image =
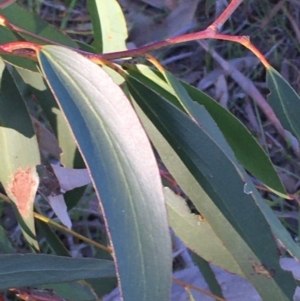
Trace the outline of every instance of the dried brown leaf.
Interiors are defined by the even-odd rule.
[[[39,192],[46,198],[50,197],[48,196],[53,196],[61,194],[61,189],[60,184],[51,165],[47,163],[40,165],[38,167],[40,178]]]
[[[62,151],[59,146],[56,138],[54,134],[49,131],[43,124],[33,117],[31,117],[37,138],[40,150],[44,152],[45,154],[49,154],[54,157],[54,158],[59,159]]]

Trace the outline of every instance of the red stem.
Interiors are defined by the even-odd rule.
[[[228,7],[224,11],[207,29],[194,33],[187,34],[167,39],[147,45],[141,47],[136,49],[102,54],[91,54],[91,53],[76,49],[72,49],[82,54],[96,63],[103,64],[103,60],[110,60],[131,57],[141,56],[151,51],[162,48],[169,45],[173,45],[186,42],[204,39],[216,39],[236,42],[241,44],[254,53],[265,66],[267,68],[271,67],[267,61],[257,48],[254,47],[250,42],[248,37],[242,36],[233,36],[218,34],[217,31],[226,21],[241,3],[244,0],[232,0]],[[28,42],[13,42],[1,45],[0,46],[0,52],[14,54],[31,58],[35,56],[26,49],[30,49],[38,52],[42,46]],[[52,44],[57,44],[57,43],[38,36],[9,23],[4,17],[0,15],[0,24],[18,32],[33,36],[40,39],[45,42],[48,42]],[[14,51],[18,50],[18,52]]]
[[[244,0],[232,0],[231,2],[221,15],[208,27],[213,29],[216,31],[220,30],[223,25],[229,18],[232,14],[238,7],[243,1]]]

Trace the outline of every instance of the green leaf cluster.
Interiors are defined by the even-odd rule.
[[[107,71],[110,64],[102,68],[78,52],[81,45],[17,4],[13,3],[0,11],[8,21],[24,30],[17,32],[8,27],[0,26],[0,44],[21,41],[39,43],[36,60],[7,54],[1,55],[0,94],[0,180],[6,193],[1,198],[10,201],[31,253],[19,254],[2,226],[0,228],[0,289],[37,286],[54,289],[61,298],[73,300],[94,300],[101,298],[118,284],[124,301],[169,300],[172,280],[172,247],[169,226],[197,259],[199,269],[209,269],[208,262],[249,280],[264,300],[292,300],[296,287],[292,274],[280,268],[276,241],[291,255],[300,261],[299,248],[254,186],[252,179],[257,178],[272,192],[283,198],[289,197],[269,157],[242,123],[205,93],[179,80],[171,73],[161,68],[151,68],[145,64],[115,65],[115,71]],[[61,152],[55,159],[63,166],[70,169],[87,168],[104,218],[108,244],[106,250],[111,254],[94,259],[72,258],[60,239],[50,226],[49,220],[36,220],[35,195],[42,195],[38,185],[42,178],[36,166],[49,164],[50,147],[45,154],[41,141],[41,134],[34,122],[36,108],[32,108],[32,98],[43,115]],[[88,0],[95,38],[90,48],[94,52],[114,52],[126,49],[127,29],[121,9],[116,0]],[[299,96],[277,71],[271,68],[267,72],[267,85],[270,90],[269,101],[284,127],[299,139]],[[199,214],[192,214],[184,198],[163,186],[157,161],[158,157]],[[65,199],[68,210],[76,206],[84,192],[84,187],[66,193]],[[53,251],[52,255],[41,254],[37,232],[42,234]],[[206,1],[207,11],[214,1]],[[211,279],[211,287],[217,286],[215,279]],[[123,82],[119,87],[120,74]]]

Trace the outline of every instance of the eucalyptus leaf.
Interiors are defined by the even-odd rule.
[[[276,115],[281,122],[285,129],[295,134],[298,139],[300,139],[300,121],[299,117],[300,113],[300,97],[291,86],[274,68],[270,67],[267,71],[267,86],[270,90],[270,94],[268,95],[268,99]]]
[[[188,95],[180,88],[184,96],[182,100],[178,100],[178,95],[172,87],[163,79],[160,73],[144,65],[137,65],[136,68],[130,66],[127,71],[132,76],[152,89],[181,109],[185,111],[182,101],[186,99],[191,98],[195,103],[189,105],[196,108],[196,103],[200,104],[204,106],[216,123],[232,149],[236,157],[244,167],[273,191],[283,197],[289,198],[281,181],[277,174],[271,161],[259,144],[244,125],[233,115],[219,104],[213,99],[201,91],[181,81],[177,81],[170,73],[166,72],[166,74],[175,85],[182,84]]]
[[[263,201],[245,172],[232,156],[227,156],[227,152],[222,150],[209,131],[205,130],[206,124],[198,125],[184,113],[166,100],[131,77],[126,79],[129,90],[135,100],[154,125],[160,132],[176,153],[184,165],[184,169],[171,174],[193,202],[197,209],[214,230],[215,234],[221,239],[224,245],[232,255],[238,264],[244,275],[255,287],[263,299],[289,300],[293,298],[296,285],[291,274],[283,271],[280,266],[277,248],[272,234],[269,230],[269,226],[260,210],[264,209],[262,205]],[[184,178],[184,182],[178,181],[178,177],[185,175],[189,175],[197,181],[191,186]],[[203,194],[201,199],[194,189],[198,183],[198,189],[203,189],[207,195]],[[166,167],[173,167],[170,160]],[[162,151],[161,147],[156,143],[156,147]],[[245,192],[245,184],[249,190]]]
[[[37,139],[35,133],[29,113],[16,84],[6,68],[3,72],[1,80],[0,103],[0,139],[2,146],[0,149],[0,163],[1,167],[0,176],[0,180],[6,192],[15,205],[14,208],[18,210],[17,216],[24,234],[31,247],[37,250],[39,247],[35,237],[35,230],[33,212],[33,205],[39,182],[38,175],[36,171],[36,165],[40,164],[40,156]]]
[[[35,14],[26,9],[17,3],[12,4],[0,10],[0,13],[10,22],[14,25],[22,29],[32,33],[38,36],[44,37],[49,40],[69,47],[78,48],[77,44],[69,37],[55,28],[55,27],[51,25]],[[38,43],[46,43],[25,33],[17,33],[21,36],[26,40],[31,42]]]
[[[38,55],[40,65],[58,103],[68,122],[89,170],[95,188],[99,197],[105,218],[107,230],[113,247],[119,282],[124,300],[168,300],[170,291],[172,257],[171,250],[171,244],[163,195],[157,165],[148,139],[138,119],[127,98],[120,89],[102,69],[82,56],[65,48],[54,46],[44,46]]]
[[[111,277],[115,275],[114,265],[112,261],[85,258],[83,259],[79,259],[49,255],[37,254],[16,254],[14,255],[0,255],[0,289],[2,290],[14,287],[32,286],[53,283],[61,283],[84,279],[103,277]]]
[[[127,31],[126,21],[119,3],[115,0],[96,0],[92,1],[88,1],[88,6],[92,21],[94,33],[94,40],[93,45],[96,51],[102,53],[112,52],[124,50],[126,49],[126,40],[128,36]]]

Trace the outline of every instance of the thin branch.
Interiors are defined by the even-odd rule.
[[[281,124],[274,111],[268,102],[259,91],[253,83],[253,82],[238,70],[233,67],[214,50],[209,48],[205,41],[197,41],[205,50],[205,51],[209,52],[212,56],[227,73],[252,99],[262,111],[277,130],[282,137],[287,141],[291,137],[286,132]],[[298,155],[298,150],[292,145],[292,147],[295,154]]]
[[[96,242],[72,230],[71,230],[66,227],[59,224],[55,222],[49,218],[42,215],[38,213],[34,212],[34,218],[35,218],[56,228],[62,231],[72,235],[77,238],[100,249],[104,250],[111,254],[113,251],[112,249]],[[1,193],[0,194],[0,199],[8,203],[12,202],[9,197]]]
[[[285,138],[285,134],[284,129],[281,124],[274,112],[272,108],[266,100],[255,86],[252,81],[251,81],[243,74],[238,70],[231,65],[214,50],[209,48],[208,44],[204,41],[197,42],[205,49],[205,51],[209,52],[214,59],[215,59],[226,72],[254,101],[267,117],[281,135],[281,136]]]
[[[205,30],[194,33],[187,34],[167,39],[147,45],[141,47],[136,49],[103,54],[91,54],[91,53],[76,49],[72,49],[78,52],[90,59],[96,62],[97,60],[101,61],[101,59],[111,60],[129,57],[133,57],[142,56],[151,51],[156,50],[171,45],[179,44],[180,43],[205,39],[216,39],[230,41],[240,43],[254,53],[264,65],[268,69],[270,65],[259,51],[259,50],[252,45],[248,37],[244,36],[234,36],[218,34],[217,31],[228,19],[242,2],[242,0],[232,0],[228,6],[215,22],[214,22]],[[26,48],[32,49],[36,51],[41,50],[40,45],[27,42],[12,42],[0,46],[0,51],[9,53]],[[58,43],[29,32],[10,23],[5,17],[0,15],[0,25],[4,26],[14,31],[32,36],[39,39],[44,42],[57,45]],[[25,57],[27,53],[20,51],[18,54]],[[32,59],[32,54],[28,54]]]
[[[172,277],[174,278],[172,278],[173,282],[174,282],[186,288],[192,289],[199,292],[211,297],[216,300],[221,301],[227,301],[227,300],[214,294],[210,292],[193,285],[185,282],[177,278]]]
[[[49,224],[54,227],[75,237],[87,243],[105,251],[109,253],[113,253],[113,250],[110,248],[96,242],[74,231],[69,229],[66,227],[59,224],[55,222],[49,218],[34,212],[34,217],[45,223]]]
[[[230,17],[233,13],[243,1],[244,0],[232,0],[231,2],[221,15],[208,27],[210,28],[217,32],[218,31],[219,31],[224,24]]]

